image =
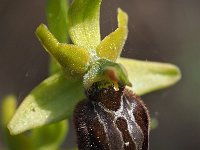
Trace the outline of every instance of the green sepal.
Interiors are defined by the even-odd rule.
[[[43,23],[36,29],[36,34],[41,43],[47,51],[49,53],[57,60],[62,67],[66,74],[70,76],[75,77],[81,78],[83,76],[87,69],[90,59],[90,55],[88,51],[84,48],[75,45],[69,44],[59,43],[57,40]]]
[[[165,88],[174,84],[178,81],[179,81],[181,77],[181,73],[178,67],[174,65],[166,63],[162,63],[145,61],[136,60],[124,58],[119,58],[117,61],[117,62],[122,64],[125,68],[127,71],[129,76],[129,80],[130,80],[133,86],[132,85],[131,90],[133,90],[133,92],[139,95],[143,95],[150,92],[161,89]]]
[[[128,15],[120,9],[118,9],[118,28],[113,32],[104,38],[98,46],[97,45],[96,51],[97,55],[101,58],[108,59],[112,61],[116,61],[116,60],[120,55],[124,45],[127,38],[128,32]]]
[[[100,26],[99,28],[100,8],[101,0],[74,0],[72,3],[71,8],[70,6],[68,15],[69,27],[69,35],[74,44],[80,46],[84,47],[87,49],[95,49],[96,47],[100,42]]]
[[[35,88],[31,91],[29,95],[25,98],[10,122],[9,121],[8,127],[10,131],[11,134],[18,134],[24,131],[34,128],[38,127],[55,122],[71,117],[73,111],[75,106],[78,102],[84,98],[84,94],[83,90],[82,81],[78,80],[66,79],[62,73],[58,73],[48,78],[41,83]]]
[[[32,135],[31,133],[32,141],[34,143],[32,143],[35,150],[58,150],[64,140],[65,136],[66,138],[66,133],[68,132],[68,128],[69,124],[67,120],[64,120],[62,121],[48,125],[43,126],[39,128],[35,129],[32,130]]]

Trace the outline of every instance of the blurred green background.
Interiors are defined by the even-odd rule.
[[[150,111],[152,117],[157,118],[159,123],[158,128],[152,131],[150,137],[150,150],[196,150],[200,149],[200,92],[200,5],[200,1],[196,0],[125,0],[104,0],[102,4],[101,15],[101,31],[103,37],[112,31],[117,27],[116,12],[119,6],[129,14],[129,36],[122,55],[126,57],[138,59],[173,63],[179,66],[182,71],[182,80],[177,84],[170,88],[143,96],[143,99]],[[44,11],[45,1],[37,0],[32,1],[28,0],[19,0],[15,1],[9,0],[0,0],[0,100],[6,95],[12,93],[17,94],[19,103],[30,90],[47,76],[48,56],[34,35],[34,31],[39,24],[45,20],[45,13]],[[71,146],[75,143],[75,137],[73,133],[66,138],[66,145]],[[0,144],[3,144],[0,135]]]

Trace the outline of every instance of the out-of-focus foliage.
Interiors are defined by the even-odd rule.
[[[1,114],[0,119],[1,127],[3,134],[3,139],[6,145],[9,150],[19,150],[28,149],[32,150],[31,140],[30,139],[27,135],[23,134],[13,135],[15,136],[10,135],[10,133],[7,127],[8,122],[9,122],[16,110],[17,106],[17,102],[16,97],[12,95],[7,95],[2,101],[2,103],[0,109],[1,110],[0,113]]]

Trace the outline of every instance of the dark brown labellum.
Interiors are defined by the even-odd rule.
[[[148,150],[149,130],[149,117],[148,112],[146,108],[140,98],[134,94],[129,90],[123,88],[125,87],[120,87],[118,91],[115,90],[113,86],[107,88],[103,88],[99,89],[98,85],[94,84],[90,90],[86,91],[87,99],[83,101],[78,104],[75,110],[74,117],[74,122],[77,135],[78,144],[79,150]]]

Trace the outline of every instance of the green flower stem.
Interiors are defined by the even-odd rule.
[[[47,0],[46,7],[46,16],[48,24],[49,29],[55,37],[59,42],[66,43],[68,41],[67,28],[67,17],[68,5],[68,1],[66,0]]]
[[[0,123],[2,123],[3,135],[3,137],[2,137],[6,145],[9,150],[20,150],[25,149],[32,150],[31,140],[30,139],[27,135],[23,134],[16,135],[14,136],[10,135],[10,133],[7,127],[8,122],[10,121],[14,114],[16,110],[17,106],[17,102],[16,97],[12,95],[8,95],[2,100],[2,104],[0,110],[1,117],[0,118]]]
[[[67,17],[68,5],[69,5],[67,0],[47,0],[46,5],[46,16],[49,29],[58,41],[64,43],[68,42],[67,28]],[[61,69],[60,65],[56,61],[52,56],[50,59],[49,67],[49,71],[51,75],[60,71]]]

